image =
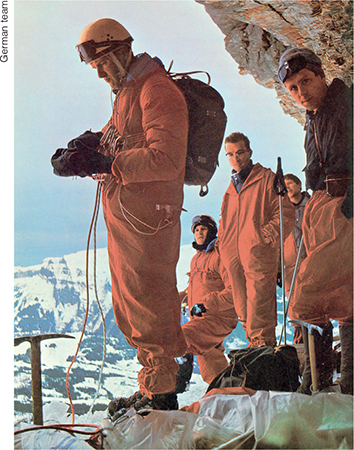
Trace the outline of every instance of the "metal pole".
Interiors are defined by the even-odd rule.
[[[283,314],[283,327],[285,331],[284,336],[284,345],[286,345],[286,305],[285,290],[284,269],[284,246],[283,225],[282,202],[282,198],[280,194],[279,196],[279,203],[280,225],[280,233],[281,265],[281,270],[282,288],[282,292]]]
[[[288,299],[286,308],[285,321],[287,316],[291,298],[292,293],[297,273],[297,271],[300,259],[300,256],[303,244],[303,236],[301,236],[301,238],[299,246],[296,260],[291,283],[289,291]],[[284,322],[281,332],[278,346],[279,345],[281,344],[283,334],[284,330],[284,324],[287,322]]]
[[[286,306],[285,293],[284,270],[284,247],[283,224],[282,197],[287,193],[286,185],[284,181],[283,172],[281,166],[281,159],[279,156],[277,159],[277,169],[275,175],[273,187],[274,191],[278,196],[279,200],[279,214],[280,236],[280,244],[281,266],[282,292],[283,310],[283,327],[286,327],[286,311],[285,313]],[[286,332],[285,334],[284,342],[286,345]]]

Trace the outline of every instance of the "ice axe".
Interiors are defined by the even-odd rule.
[[[308,338],[309,356],[310,362],[311,376],[313,392],[317,391],[319,387],[319,382],[316,361],[315,341],[314,338],[313,331],[317,330],[321,336],[323,332],[323,329],[316,325],[305,322],[300,320],[296,320],[292,319],[294,320],[289,320],[290,323],[294,323],[306,328],[307,328],[308,332]]]
[[[58,338],[68,338],[75,339],[75,337],[63,334],[45,334],[41,335],[22,336],[14,339],[14,345],[17,346],[26,341],[30,342],[31,348],[31,372],[32,394],[32,405],[33,421],[34,425],[43,425],[42,400],[41,366],[41,360],[40,343],[42,340]]]
[[[281,159],[279,156],[277,159],[277,168],[274,179],[273,188],[279,199],[279,210],[280,232],[280,242],[281,264],[281,269],[282,291],[283,313],[283,326],[286,327],[286,308],[284,274],[284,247],[283,224],[282,199],[282,197],[286,195],[287,191],[286,185],[285,185],[283,173],[281,165]],[[284,343],[286,346],[286,329],[285,327],[284,339]]]

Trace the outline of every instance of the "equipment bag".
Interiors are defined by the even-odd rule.
[[[228,355],[230,362],[229,366],[216,377],[208,387],[207,392],[214,388],[235,387],[247,387],[256,390],[295,392],[299,386],[299,360],[297,354],[296,347],[285,345],[273,348],[271,347],[258,347],[233,350]]]
[[[208,183],[212,177],[218,165],[218,156],[220,152],[222,144],[227,121],[227,117],[224,111],[224,101],[221,95],[214,88],[210,86],[210,77],[208,73],[199,71],[184,73],[170,73],[172,62],[167,72],[169,75],[182,92],[186,100],[188,108],[189,118],[188,146],[187,151],[185,181],[185,185],[200,185],[201,187],[199,194],[202,197],[208,194]],[[207,84],[201,81],[190,77],[191,74],[202,73],[207,74],[208,80]]]

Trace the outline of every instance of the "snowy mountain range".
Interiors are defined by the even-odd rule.
[[[74,254],[44,259],[42,264],[25,267],[15,267],[14,282],[15,297],[14,310],[14,320],[15,338],[28,335],[59,333],[75,337],[75,339],[55,339],[42,341],[41,345],[43,404],[59,400],[68,403],[65,383],[66,373],[76,351],[83,326],[87,303],[86,278],[86,251],[81,251]],[[88,277],[89,291],[88,316],[85,334],[77,358],[70,372],[71,393],[77,414],[86,413],[96,395],[95,410],[106,410],[107,403],[118,395],[130,395],[137,390],[137,376],[140,366],[136,358],[136,350],[130,347],[116,325],[111,304],[111,285],[107,249],[103,248],[96,251],[90,250],[88,256]],[[15,347],[15,412],[17,417],[31,412],[31,381],[30,346],[27,341]],[[187,286],[189,263],[195,251],[190,245],[181,247],[181,255],[177,270],[178,289],[182,290]],[[184,398],[180,404],[189,404],[204,393],[207,386],[201,378],[196,364],[191,384],[192,390],[180,396]],[[229,336],[227,347],[244,346],[243,340],[237,336],[236,331]],[[105,318],[106,334],[106,342],[104,347],[102,320],[100,311],[96,298],[95,289]],[[105,351],[105,359],[100,390],[97,394],[97,385]],[[188,320],[188,316],[182,316],[182,322]],[[237,331],[242,335],[242,329]]]
[[[136,358],[136,351],[130,347],[116,325],[111,304],[111,285],[107,249],[103,248],[96,251],[90,250],[88,254],[88,271],[86,269],[86,252],[82,251],[61,257],[45,258],[42,264],[25,267],[15,267],[15,309],[14,320],[15,338],[26,335],[54,333],[62,333],[77,338],[45,340],[41,342],[43,398],[44,403],[56,400],[67,402],[65,381],[67,369],[75,354],[84,322],[86,310],[88,303],[88,316],[84,339],[70,375],[70,382],[74,404],[82,413],[87,412],[95,394],[105,351],[105,363],[103,369],[102,382],[95,405],[96,409],[104,410],[109,400],[119,395],[130,395],[137,390],[136,375],[140,368]],[[27,342],[15,347],[15,413],[19,415],[31,412],[30,347]],[[181,254],[177,269],[178,290],[182,290],[187,286],[189,265],[191,259],[195,252],[191,245],[181,246]],[[182,394],[182,404],[189,404],[204,393],[207,387],[201,378],[196,364],[189,393]],[[247,342],[240,324],[224,342],[227,354],[230,349],[246,347]],[[103,330],[100,309],[97,302],[95,290],[105,319],[107,341],[104,347]],[[89,295],[87,304],[86,272],[88,273]],[[280,312],[277,331],[279,335],[282,317]],[[183,323],[188,319],[188,314],[180,319]]]
[[[81,331],[87,304],[86,279],[86,251],[81,251],[77,253],[55,258],[45,258],[42,264],[28,267],[15,267],[15,336],[26,334],[41,333],[69,333]],[[91,249],[88,256],[89,292],[89,313],[86,329],[88,333],[102,332],[102,321],[95,293],[95,283],[97,287],[97,296],[102,308],[105,318],[107,333],[112,336],[121,336],[116,326],[111,305],[111,285],[107,249],[97,249],[96,257]],[[178,268],[178,286],[181,291],[187,286],[188,278],[186,273],[189,269],[189,262],[195,251],[191,246],[186,245],[181,248],[181,256]]]

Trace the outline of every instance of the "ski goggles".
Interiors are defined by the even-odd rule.
[[[301,55],[297,55],[287,61],[279,68],[278,72],[278,76],[280,80],[283,84],[288,78],[306,68],[320,75],[325,76],[321,65],[309,60]]]
[[[81,62],[88,64],[104,56],[113,51],[118,49],[121,45],[129,45],[131,38],[130,41],[115,41],[101,42],[97,43],[93,40],[87,41],[77,45],[76,47],[78,51],[80,56]]]
[[[191,229],[193,233],[196,226],[201,225],[211,226],[214,229],[216,229],[216,225],[215,222],[210,216],[206,215],[198,215],[194,217],[193,216]]]
[[[279,69],[278,72],[278,76],[281,82],[283,83],[287,80],[286,79],[290,77],[296,73],[307,67],[309,63],[302,55],[298,55],[286,61]]]

